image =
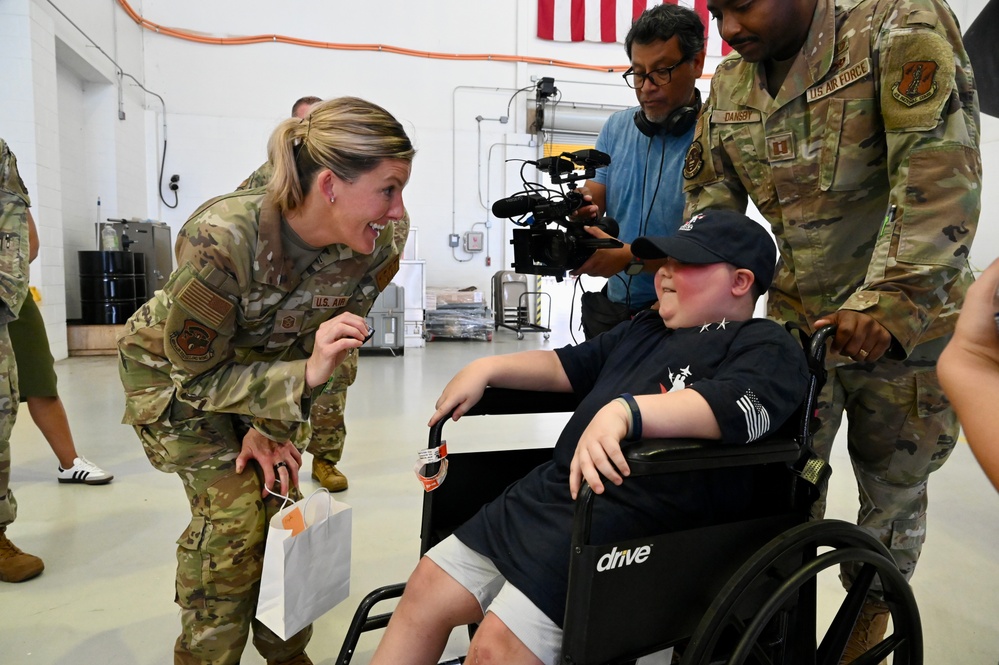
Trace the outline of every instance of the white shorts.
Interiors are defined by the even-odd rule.
[[[543,664],[558,665],[561,656],[562,630],[519,590],[503,577],[491,560],[468,547],[452,534],[425,554],[476,598],[484,614],[491,611]]]

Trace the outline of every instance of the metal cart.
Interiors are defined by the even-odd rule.
[[[523,339],[525,332],[542,332],[545,340],[550,338],[551,295],[540,291],[529,291],[526,275],[511,271],[499,271],[494,274],[492,285],[492,293],[495,315],[495,329],[498,330],[500,326],[516,331],[518,339]],[[530,304],[532,295],[539,309],[547,298],[547,314],[544,318],[546,325],[540,325],[540,318],[537,323],[532,321]]]

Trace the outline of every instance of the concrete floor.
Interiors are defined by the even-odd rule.
[[[0,584],[0,663],[153,665],[172,662],[171,649],[179,627],[177,607],[173,604],[174,542],[188,522],[188,508],[178,479],[151,469],[131,428],[119,424],[124,404],[114,357],[71,358],[57,363],[61,389],[80,452],[115,474],[114,483],[101,487],[59,485],[55,478],[56,460],[25,410],[14,428],[12,485],[19,504],[19,516],[7,533],[20,548],[44,558],[46,569],[41,577],[20,585]],[[453,373],[478,355],[568,344],[568,336],[554,332],[550,341],[532,333],[519,342],[511,331],[500,330],[491,342],[435,341],[397,357],[365,355],[348,401],[348,443],[341,467],[350,479],[350,490],[336,496],[353,507],[352,596],[316,622],[315,636],[308,651],[315,663],[333,664],[356,604],[370,589],[405,580],[418,558],[421,487],[412,474],[416,451],[427,444],[427,422],[438,394]],[[913,585],[923,618],[926,664],[995,665],[999,659],[999,554],[999,499],[963,442],[931,483],[929,536]],[[451,451],[506,447],[507,443],[552,441],[565,416],[470,418],[445,429]],[[850,520],[856,509],[856,496],[843,441],[834,453],[829,516]],[[363,637],[353,663],[367,664],[379,636],[376,632]],[[457,633],[446,655],[461,654],[466,639]],[[819,588],[835,597],[839,589],[835,579],[823,580]],[[249,645],[242,662],[255,664],[264,662]],[[307,494],[317,486],[307,475],[301,486]],[[835,608],[835,599],[819,605]]]

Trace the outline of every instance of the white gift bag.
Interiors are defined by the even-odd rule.
[[[349,596],[351,545],[351,510],[349,505],[334,500],[328,491],[322,488],[307,498],[285,507],[270,519],[256,617],[284,641],[294,635]],[[285,516],[289,516],[290,523],[297,522],[296,532],[286,526]]]

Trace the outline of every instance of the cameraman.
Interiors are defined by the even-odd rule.
[[[705,53],[704,25],[696,13],[681,6],[662,4],[645,11],[631,27],[624,47],[632,65],[623,77],[635,91],[640,106],[612,114],[600,133],[595,148],[611,155],[611,166],[601,169],[578,190],[591,202],[577,210],[576,219],[596,219],[605,214],[616,220],[621,228],[617,238],[626,244],[620,249],[599,249],[573,274],[610,277],[603,291],[582,294],[582,320],[585,337],[591,338],[657,302],[652,280],[657,264],[644,265],[633,258],[629,243],[641,235],[672,236],[681,224],[684,206],[681,174],[686,152],[691,143],[694,126],[700,107],[700,97],[693,84],[702,75]],[[591,235],[601,238],[610,237],[599,229],[587,227]]]

